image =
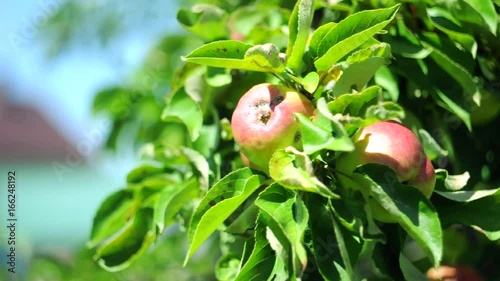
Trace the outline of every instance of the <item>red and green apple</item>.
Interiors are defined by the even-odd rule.
[[[362,164],[371,163],[375,163],[385,165],[395,171],[399,181],[404,184],[414,186],[429,198],[433,192],[436,178],[434,168],[430,160],[426,157],[421,143],[417,136],[409,129],[398,122],[392,121],[381,121],[368,126],[358,131],[354,137],[355,143],[355,151],[343,154],[337,159],[336,168],[341,174],[348,175],[352,174],[356,167]],[[373,214],[376,219],[387,222],[393,222],[389,217],[384,214],[384,210],[374,202],[369,202],[372,209]]]
[[[235,141],[239,146],[241,151],[253,168],[266,172],[268,172],[269,161],[276,150],[285,148],[291,146],[301,149],[301,139],[299,129],[300,124],[294,116],[294,113],[301,113],[307,116],[311,116],[314,111],[314,107],[310,100],[300,93],[284,86],[264,83],[254,86],[241,97],[233,113],[231,123],[232,130]]]

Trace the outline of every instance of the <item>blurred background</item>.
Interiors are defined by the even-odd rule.
[[[133,1],[70,0],[4,2],[0,11],[0,132],[0,166],[2,186],[6,186],[8,171],[16,171],[16,274],[9,274],[6,267],[7,233],[3,227],[0,235],[2,268],[0,280],[166,280],[164,276],[175,276],[179,280],[192,280],[196,274],[182,268],[183,248],[178,246],[185,240],[175,231],[169,231],[171,237],[154,250],[158,253],[135,264],[128,270],[116,274],[105,272],[92,262],[91,253],[85,246],[90,234],[94,214],[105,197],[125,184],[126,173],[139,162],[137,150],[145,125],[159,121],[127,116],[132,111],[129,107],[138,104],[131,100],[113,100],[109,108],[117,109],[120,128],[116,128],[107,114],[100,114],[101,103],[93,102],[99,92],[127,88],[134,88],[139,96],[153,96],[144,106],[144,112],[156,118],[163,98],[168,91],[168,73],[160,73],[161,66],[146,63],[158,44],[179,46],[180,42],[171,40],[172,36],[183,37],[175,15],[180,3],[170,0]],[[3,201],[0,214],[2,225],[6,223],[7,209],[6,188],[2,188],[0,195]],[[213,263],[194,264],[198,272],[211,272]],[[171,69],[181,61],[176,52],[172,66],[163,69]],[[153,62],[171,62],[170,57]],[[171,259],[173,264],[164,264]],[[173,244],[178,251],[171,250]]]
[[[217,243],[207,243],[186,267],[182,266],[186,250],[186,234],[179,231],[179,224],[170,228],[150,252],[122,271],[114,273],[104,271],[92,259],[93,251],[86,248],[95,213],[106,197],[127,185],[126,178],[128,172],[140,163],[140,155],[147,152],[142,146],[171,129],[159,120],[166,96],[176,79],[175,72],[181,63],[180,58],[204,42],[209,42],[221,37],[217,30],[226,30],[221,24],[227,15],[223,10],[232,11],[251,0],[203,0],[220,8],[206,9],[209,26],[198,23],[197,11],[179,13],[183,29],[178,23],[177,10],[191,6],[197,0],[151,0],[147,1],[89,0],[28,0],[15,2],[3,2],[0,11],[0,147],[0,263],[0,280],[12,281],[73,280],[213,280],[214,263],[221,253]],[[449,151],[461,151],[449,157],[454,175],[471,170],[471,183],[486,190],[499,185],[500,158],[494,156],[499,150],[496,127],[499,123],[500,105],[498,101],[498,49],[498,34],[478,56],[478,64],[483,67],[475,72],[494,90],[490,100],[484,100],[484,106],[472,112],[473,135],[456,119],[445,120],[432,127],[451,129],[443,137]],[[16,171],[16,275],[7,272],[8,237],[7,220],[7,171]],[[417,110],[412,94],[421,93],[409,79],[399,77],[410,96],[401,95],[402,104]],[[476,248],[474,242],[470,244],[475,253],[466,255],[473,260],[497,260],[498,250],[491,246],[489,257]],[[265,41],[286,42],[287,37],[270,29],[268,38],[256,38]],[[274,2],[292,6],[295,1],[265,0],[266,4]],[[446,247],[457,252],[466,252],[452,243]],[[422,111],[416,115],[442,121],[436,115],[428,116]],[[450,237],[463,237],[452,231]],[[248,17],[256,23],[263,19]],[[254,27],[244,27],[249,33]]]

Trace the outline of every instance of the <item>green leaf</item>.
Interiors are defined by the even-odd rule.
[[[302,65],[302,58],[305,52],[311,26],[314,10],[313,0],[298,0],[296,3],[289,21],[289,41],[287,49],[287,66],[295,72],[298,73]]]
[[[417,86],[420,93],[426,94],[431,93],[435,99],[437,104],[459,117],[469,129],[471,128],[470,113],[460,105],[463,104],[464,98],[458,83],[449,84],[451,77],[432,60],[418,60],[408,59],[400,57],[395,61],[396,67],[400,73]],[[453,153],[451,150],[449,153]]]
[[[198,138],[200,129],[201,129],[203,122],[203,117],[202,112],[200,107],[186,92],[184,88],[180,88],[170,99],[169,103],[165,108],[163,112],[161,117],[163,121],[169,121],[180,122],[186,125],[187,128],[192,141],[196,140]]]
[[[147,189],[155,192],[161,190],[170,185],[177,184],[181,179],[178,175],[174,173],[170,174],[163,173],[161,174],[152,175],[144,179],[140,182],[140,184],[143,189]]]
[[[256,222],[254,237],[255,243],[249,258],[242,267],[234,281],[249,281],[268,280],[272,273],[276,258],[274,253],[266,237],[266,225],[259,215]]]
[[[224,230],[225,232],[237,235],[246,234],[246,233],[254,230],[258,213],[259,213],[259,209],[252,203],[245,207],[244,211]],[[247,201],[252,201],[250,197]]]
[[[472,129],[471,124],[471,122],[470,113],[468,112],[455,101],[453,100],[440,90],[439,89],[435,89],[437,95],[439,99],[437,103],[454,114],[463,121],[467,128],[470,130]]]
[[[195,210],[190,223],[188,235],[189,239],[189,249],[184,263],[186,264],[190,258],[201,245],[229,216],[256,190],[263,184],[264,178],[258,175],[253,175],[252,171],[248,168],[244,168],[233,172],[229,174],[216,183],[208,192]]]
[[[430,133],[423,129],[418,129],[418,133],[422,142],[423,147],[426,155],[430,160],[434,160],[440,157],[444,157],[448,155],[448,152],[442,148],[441,147],[437,142],[430,134]]]
[[[319,85],[320,79],[319,75],[315,72],[309,72],[302,80],[302,85],[306,91],[310,93],[314,93]]]
[[[404,119],[405,115],[404,109],[398,104],[390,101],[380,102],[374,105],[369,106],[366,111],[365,116],[366,119],[389,120],[400,119],[398,120]]]
[[[140,182],[147,177],[161,173],[164,171],[164,167],[160,165],[151,163],[146,163],[137,167],[130,171],[127,175],[127,182],[130,183],[138,183]]]
[[[133,214],[134,208],[133,191],[124,189],[113,193],[106,198],[97,211],[94,217],[90,238],[90,240],[87,244],[88,247],[94,247],[102,241],[116,232],[123,227],[125,221],[127,221]]]
[[[309,46],[309,50],[312,56],[312,57],[316,58],[318,56],[318,52],[319,46],[321,42],[326,35],[328,33],[338,24],[334,22],[329,22],[317,28],[312,34]]]
[[[375,221],[367,216],[365,209],[366,203],[362,194],[360,191],[348,190],[341,188],[339,192],[341,196],[341,200],[330,200],[331,209],[335,217],[342,225],[346,229],[361,236],[365,239],[376,240],[382,241],[383,235],[376,225]]]
[[[428,281],[429,279],[402,253],[400,253],[399,256],[399,264],[402,272],[406,280],[425,281]]]
[[[206,74],[205,72],[206,78],[206,83],[212,87],[222,87],[230,84],[232,80],[231,72],[227,69],[212,67],[207,67]]]
[[[271,3],[261,2],[254,5],[240,5],[230,14],[228,24],[230,25],[231,31],[241,35],[246,36],[245,39],[254,41],[252,37],[252,33],[259,36],[266,35],[264,31],[279,31],[279,29],[289,21],[290,15],[290,10],[281,7],[276,3]],[[272,42],[268,36],[266,42]]]
[[[443,55],[434,49],[430,56],[433,60],[427,61],[427,73],[430,84],[430,89],[437,97],[437,104],[453,113],[462,120],[469,130],[471,130],[471,120],[470,113],[471,107],[466,103],[469,101],[474,101],[476,106],[480,104],[481,94],[477,86],[476,78],[472,78],[470,74],[461,66],[465,63],[457,64],[464,59],[456,60],[452,59],[447,55]],[[456,80],[458,83],[448,83],[452,79]],[[456,49],[456,47],[451,47],[450,51]],[[429,35],[428,38],[437,38]],[[447,52],[452,54],[452,51]]]
[[[218,260],[216,267],[215,275],[218,281],[219,280],[234,280],[234,277],[235,278],[239,268],[240,260],[234,256],[230,254],[222,257]]]
[[[266,72],[279,73],[283,71],[285,67],[281,58],[279,50],[275,45],[268,43],[266,44],[253,46],[240,41],[230,40],[222,40],[203,45],[190,53],[184,59],[188,62],[200,64],[214,67]]]
[[[196,173],[199,174],[199,180],[200,184],[203,189],[208,189],[209,181],[209,177],[210,169],[206,157],[197,151],[186,147],[181,147],[180,149],[183,154],[184,155],[188,158],[190,162],[195,169]]]
[[[304,130],[304,134],[301,133],[304,149],[307,153],[312,153],[319,149],[328,148],[337,151],[354,151],[354,144],[347,133],[340,121],[341,116],[332,114],[329,109],[325,98],[320,98],[317,102],[317,110],[316,119],[313,123],[317,126],[312,127],[308,121],[302,119],[301,124],[306,124],[301,126],[301,130]],[[324,136],[315,140],[314,133],[319,133],[319,134]],[[321,141],[327,141],[322,146]],[[328,139],[324,132],[329,134]],[[319,127],[323,132],[319,132]]]
[[[349,55],[346,60],[347,63],[353,63],[360,62],[368,58],[375,57],[380,57],[384,58],[388,60],[391,58],[391,48],[389,44],[385,43],[377,43],[375,44],[371,44],[368,46]]]
[[[500,240],[500,220],[497,219],[500,217],[500,188],[497,189],[491,190],[478,191],[477,193],[467,194],[470,196],[465,203],[454,203],[450,200],[450,204],[445,204],[438,206],[440,207],[439,212],[444,222],[449,224],[454,223],[459,223],[471,226],[483,233],[491,240]]]
[[[397,78],[391,71],[388,66],[383,66],[379,68],[375,74],[374,79],[376,85],[378,85],[383,88],[387,91],[390,97],[392,102],[397,102],[399,97],[399,89],[398,80]]]
[[[434,191],[438,194],[450,200],[458,202],[469,202],[477,200],[485,197],[490,196],[498,191],[498,189],[492,189],[490,190],[478,190],[472,191],[468,190],[450,191]]]
[[[309,192],[317,193],[325,197],[336,198],[339,197],[330,190],[320,181],[314,176],[314,173],[311,160],[306,155],[302,155],[297,153],[293,153],[293,151],[288,152],[282,149],[276,151],[270,161],[270,176],[278,183],[287,188],[297,190],[301,190]],[[297,163],[295,166],[293,162]]]
[[[477,85],[472,76],[463,65],[468,65],[465,63],[462,65],[458,63],[459,59],[457,58],[453,59],[446,54],[451,53],[456,53],[455,46],[451,46],[451,44],[440,43],[446,40],[441,40],[434,34],[428,33],[425,37],[426,40],[421,42],[424,46],[432,51],[430,56],[440,67],[460,84],[468,97],[478,97],[479,91]],[[437,44],[440,44],[439,48],[438,48]],[[465,53],[462,57],[466,57]],[[479,105],[479,101],[475,103]]]
[[[373,10],[362,11],[347,17],[340,22],[325,35],[321,41],[318,48],[318,54],[319,58],[314,63],[317,69],[321,71],[327,70],[342,58],[361,45],[386,26],[394,17],[399,8],[399,4],[389,8]]]
[[[180,9],[177,14],[177,20],[182,26],[191,32],[203,38],[207,41],[211,41],[228,37],[228,31],[226,27],[226,21],[227,15],[225,11],[214,5],[206,4],[199,4],[194,6],[190,9],[192,10]]]
[[[343,276],[342,280],[346,280],[346,277],[350,280],[354,274],[354,270],[353,267],[356,263],[357,258],[362,248],[358,238],[353,237],[352,233],[349,232],[339,224],[337,220],[332,216],[331,218],[333,222],[334,231],[336,239],[338,243],[339,249],[343,262],[343,271],[339,271],[340,275]],[[339,264],[335,263],[337,270],[339,269]]]
[[[461,189],[465,187],[467,183],[470,178],[470,176],[469,172],[464,172],[463,174],[455,175],[448,175],[447,171],[442,169],[437,171],[437,176],[438,180],[443,173],[441,172],[446,172],[446,175],[444,183],[446,190],[456,191]]]
[[[276,45],[269,43],[265,43],[267,44],[252,46],[254,47],[249,48],[245,54],[245,60],[251,61],[258,66],[263,69],[261,71],[277,73],[283,72],[285,70],[285,66],[281,57],[279,49]]]
[[[148,248],[155,239],[155,231],[153,221],[153,210],[150,208],[140,208],[135,214],[132,221],[128,223],[119,233],[108,240],[98,248],[94,258],[98,263],[99,265],[108,271],[118,271],[128,267],[132,262],[140,257]]]
[[[484,194],[489,195],[490,190],[480,190],[474,191],[470,190],[466,191],[461,191],[467,184],[467,183],[470,178],[469,172],[464,172],[463,174],[453,175],[449,175],[447,170],[443,169],[436,169],[436,181],[435,188],[434,192],[439,194],[451,200],[461,202],[466,202],[478,199],[484,197]]]
[[[387,254],[388,248],[392,248],[391,245],[383,245],[389,243],[381,243],[377,241],[369,240],[365,240],[364,242],[362,251],[359,258],[359,264],[363,263],[366,268],[365,272],[357,270],[356,275],[357,280],[404,280],[402,275],[398,272],[394,272],[395,264],[394,259],[388,259]]]
[[[296,276],[299,275],[297,266],[297,256],[290,242],[286,236],[278,222],[265,212],[261,211],[259,215],[261,219],[266,226],[266,238],[269,242],[270,246],[274,252],[276,257],[276,262],[271,275],[273,278],[268,280],[296,280]]]
[[[333,89],[333,96],[338,97],[344,94],[349,93],[362,91],[380,67],[385,66],[387,62],[386,58],[375,56],[364,59],[360,61],[350,63],[348,62],[343,63],[338,66],[341,69],[342,73],[338,80],[335,83]]]
[[[221,40],[206,44],[196,49],[186,56],[184,59],[188,62],[223,68],[238,68],[237,66],[243,62],[246,51],[253,46],[240,41],[232,40]]]
[[[430,201],[416,188],[402,185],[399,181],[394,171],[386,166],[378,164],[369,163],[358,167],[352,175],[352,179],[365,190],[369,191],[369,195],[386,211],[388,215],[392,216],[424,250],[435,266],[439,265],[442,255],[443,248],[442,243],[442,233],[440,221],[438,215]]]
[[[345,137],[344,139],[340,138],[333,137],[331,125],[322,127],[318,125],[312,121],[308,118],[301,114],[296,113],[295,116],[300,124],[300,130],[302,143],[304,151],[305,152],[310,155],[325,149],[336,151],[334,150],[344,150],[343,147],[350,149],[350,143]]]
[[[391,55],[390,45],[382,42],[381,44],[373,45],[356,52],[347,58],[346,62],[339,65],[342,72],[342,74],[336,83],[333,89],[333,96],[338,97],[346,93],[350,93],[352,90],[361,91],[365,86],[373,77],[380,68],[388,63],[388,60]]]
[[[116,87],[112,87],[101,90],[97,93],[94,99],[92,107],[94,112],[99,113],[104,112],[111,115],[114,119],[123,118],[128,114],[128,110],[131,106],[131,94],[129,90],[124,88]]]
[[[478,0],[462,0],[466,3],[469,4],[470,8],[474,9],[477,13],[480,17],[481,16],[484,21],[487,25],[491,33],[495,35],[496,33],[498,22],[498,16],[493,3],[492,1]]]
[[[310,216],[309,225],[311,233],[312,253],[317,264],[319,271],[325,280],[341,280],[340,275],[333,263],[341,264],[343,263],[336,238],[335,240],[332,214],[326,203],[326,200],[317,196],[309,196],[306,203]]]
[[[376,86],[372,86],[367,88],[360,92],[356,93],[345,94],[340,96],[332,101],[328,103],[328,107],[332,114],[338,114],[354,116],[363,116],[365,111],[367,107],[376,103],[380,95],[380,88]]]
[[[154,209],[154,216],[157,228],[157,233],[161,234],[166,227],[175,221],[174,218],[185,204],[198,196],[200,192],[198,182],[193,178],[184,183],[169,186],[159,193],[158,199]]]
[[[354,272],[354,268],[361,250],[361,241],[350,232],[341,226],[333,215],[332,211],[332,207],[328,201],[316,196],[309,196],[307,202],[307,207],[310,213],[309,227],[311,231],[312,253],[322,276],[327,280],[353,280]]]
[[[398,36],[394,36],[390,34],[383,35],[383,41],[391,46],[393,53],[402,56],[406,58],[418,59],[422,59],[428,56],[431,51],[423,47],[419,40],[405,24],[404,19],[396,18],[396,29]]]
[[[304,204],[297,195],[297,193],[283,187],[276,183],[272,184],[261,193],[254,203],[275,222],[276,222],[280,230],[286,237],[292,248],[293,258],[292,257],[294,272],[298,275],[304,270],[307,264],[307,256],[306,251],[302,243],[302,239],[306,228],[309,217],[307,210]],[[296,264],[296,258],[299,263],[301,264]]]
[[[431,22],[440,30],[447,34],[450,38],[452,40],[459,43],[471,54],[475,57],[477,52],[477,43],[474,38],[467,29],[463,24],[452,15],[452,11],[448,9],[441,7],[436,6],[427,8],[427,14]]]
[[[220,124],[217,122],[212,124],[206,124],[201,127],[198,139],[192,144],[192,148],[197,151],[206,158],[211,158],[215,152],[219,144],[220,140]]]

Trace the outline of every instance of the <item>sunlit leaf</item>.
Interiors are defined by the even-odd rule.
[[[287,66],[294,71],[298,72],[302,64],[302,58],[306,48],[307,41],[309,37],[310,29],[312,21],[314,9],[314,0],[298,0],[296,3],[289,22],[289,31],[290,29],[289,43],[287,49]]]
[[[492,1],[470,0],[464,0],[464,2],[468,4],[470,8],[474,9],[477,13],[484,21],[492,34],[496,34],[497,27],[498,23],[498,16]],[[467,6],[463,5],[462,7],[464,8]],[[465,12],[465,16],[469,13]]]
[[[302,84],[304,88],[307,92],[312,93],[317,89],[319,82],[320,77],[319,76],[316,72],[310,72],[303,78],[302,83]]]
[[[170,99],[169,103],[165,108],[161,116],[164,121],[168,121],[181,122],[185,124],[189,132],[190,136],[193,141],[197,139],[203,122],[203,118],[201,109],[197,103],[187,94],[184,88],[180,88]]]
[[[380,102],[374,105],[369,106],[366,110],[365,117],[367,119],[389,120],[400,119],[398,120],[404,119],[405,115],[404,109],[398,104],[390,101]]]
[[[348,17],[341,21],[326,34],[321,41],[318,48],[318,58],[314,64],[318,70],[328,70],[334,64],[346,55],[358,47],[386,26],[394,17],[400,5],[397,5],[392,7],[384,9],[362,11]]]
[[[277,150],[273,155],[270,161],[270,176],[278,183],[287,188],[297,190],[301,190],[320,194],[326,197],[339,197],[330,190],[320,181],[313,175],[311,160],[307,158],[307,155],[297,155],[292,153],[288,153],[284,150]],[[302,162],[302,165],[298,164],[294,166],[294,162]]]
[[[197,207],[191,219],[188,235],[189,237],[189,249],[185,261],[186,264],[193,254],[210,235],[257,189],[263,184],[264,177],[257,175],[253,175],[252,171],[248,168],[244,168],[233,172],[229,174],[216,183],[208,192]]]
[[[390,45],[383,43],[375,45],[371,46],[356,52],[347,58],[346,62],[340,64],[339,66],[342,71],[342,74],[336,83],[333,89],[333,94],[336,98],[342,95],[342,94],[349,93],[353,90],[357,91],[361,91],[381,67],[387,64],[391,54]]]
[[[448,152],[441,147],[437,142],[430,134],[430,133],[423,129],[418,129],[418,133],[422,142],[423,147],[426,155],[430,160],[434,160],[438,158],[439,157],[444,157],[448,155]]]
[[[380,88],[376,86],[372,86],[367,88],[360,92],[356,93],[345,94],[340,96],[327,104],[330,111],[334,114],[340,113],[339,114],[355,116],[363,116],[365,111],[368,106],[375,104],[378,100],[380,96]]]
[[[276,45],[268,43],[269,44],[257,45],[252,47],[247,50],[245,54],[245,61],[251,61],[262,69],[267,72],[271,72],[278,73],[283,72],[285,68],[284,62],[280,56],[280,50]]]
[[[194,6],[193,6],[191,10],[184,9],[180,9],[177,14],[177,20],[184,28],[208,41],[212,41],[218,39],[227,38],[228,34],[228,31],[225,25],[227,15],[224,10],[214,5],[206,4],[199,4]]]
[[[206,65],[214,67],[266,72],[281,73],[284,69],[284,65],[280,55],[279,49],[274,45],[269,43],[267,44],[253,46],[236,40],[222,40],[206,44],[193,51],[184,58],[188,62]]]
[[[309,50],[314,58],[318,56],[318,49],[321,42],[327,33],[328,33],[338,24],[333,22],[329,22],[317,28],[312,34],[309,46]]]

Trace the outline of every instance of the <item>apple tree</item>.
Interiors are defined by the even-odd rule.
[[[126,186],[109,195],[97,211],[88,245],[95,250],[95,260],[107,271],[120,271],[148,253],[169,226],[175,225],[186,234],[185,264],[189,264],[208,241],[217,241],[220,251],[214,275],[219,280],[424,280],[446,277],[450,270],[456,275],[468,273],[469,278],[499,278],[500,219],[500,151],[495,130],[499,127],[500,101],[499,2],[491,0],[417,1],[333,1],[321,0],[275,1],[213,0],[181,8],[176,17],[186,33],[166,37],[150,54],[145,62],[153,71],[139,71],[137,81],[154,80],[154,87],[141,87],[141,83],[104,89],[95,97],[95,111],[108,113],[114,124],[107,144],[114,148],[121,133],[134,124],[135,138],[142,161],[126,177]]]

